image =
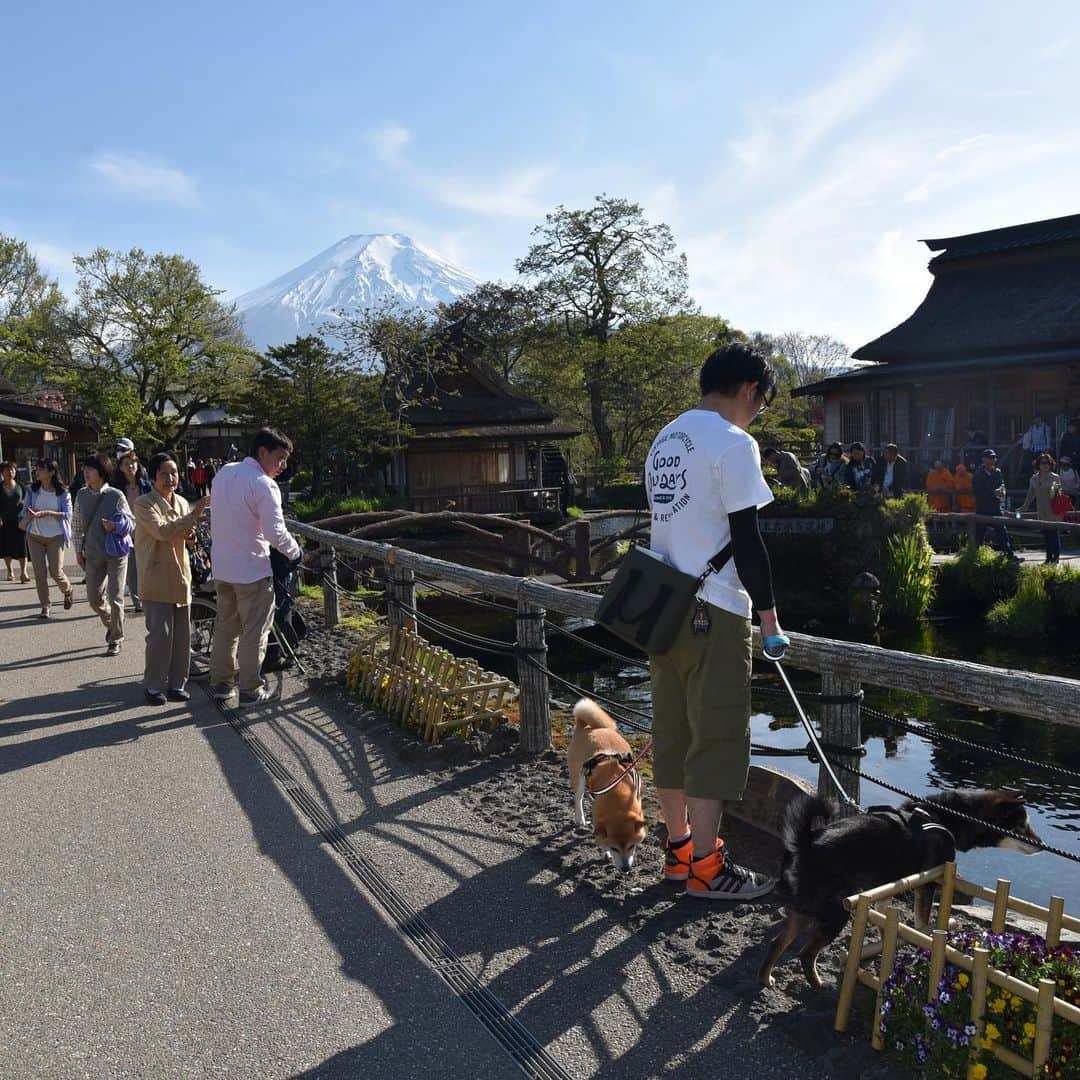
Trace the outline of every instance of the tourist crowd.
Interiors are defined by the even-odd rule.
[[[931,510],[941,513],[973,513],[984,516],[1000,517],[1012,514],[1004,474],[998,466],[998,456],[982,432],[972,427],[959,455],[962,459],[951,466],[943,459],[935,460],[923,483],[917,482],[912,469],[895,444],[886,445],[878,459],[870,456],[862,442],[853,442],[846,448],[839,442],[832,443],[807,468],[793,453],[768,446],[762,452],[762,459],[776,470],[776,481],[801,493],[836,488],[875,493],[894,498],[911,491],[925,491]],[[1027,481],[1026,495],[1015,517],[1032,512],[1037,521],[1058,522],[1080,507],[1080,420],[1071,419],[1055,451],[1052,429],[1038,414],[1018,444],[1020,452],[1019,476]],[[1000,522],[977,524],[975,537],[980,544],[990,532],[1005,555],[1015,558],[1007,526]],[[1043,530],[1047,563],[1054,564],[1060,560],[1060,532],[1054,529]]]
[[[188,700],[187,681],[195,675],[209,674],[213,696],[226,701],[238,692],[240,708],[258,704],[272,697],[261,672],[276,606],[270,552],[274,547],[293,567],[300,561],[300,547],[286,529],[277,477],[285,469],[293,444],[271,428],[256,433],[250,455],[239,461],[188,460],[182,465],[170,451],[155,453],[144,467],[130,439],[118,440],[115,460],[100,452],[83,459],[77,483],[67,488],[55,459],[38,460],[26,488],[18,481],[15,461],[0,463],[0,549],[10,581],[30,582],[26,561],[32,563],[41,619],[51,618],[50,578],[59,590],[65,611],[73,607],[74,589],[64,570],[64,550],[70,547],[84,576],[87,600],[105,629],[106,656],[118,656],[125,640],[125,593],[130,596],[133,612],[144,614],[145,636],[144,695],[151,704]],[[191,648],[192,552],[196,546],[200,521],[209,510],[217,611],[208,670],[193,670]]]

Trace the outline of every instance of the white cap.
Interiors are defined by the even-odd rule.
[[[135,449],[133,441],[125,437],[117,439],[116,448],[119,453],[127,453],[132,451]]]

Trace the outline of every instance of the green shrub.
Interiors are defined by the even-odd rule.
[[[1029,639],[1046,637],[1050,633],[1053,621],[1053,606],[1044,586],[1043,577],[1039,567],[1027,568],[1021,576],[1020,584],[1016,596],[996,602],[986,616],[989,632],[1004,637]]]
[[[1044,586],[1052,605],[1055,621],[1065,621],[1080,619],[1080,570],[1060,565],[1043,567],[1041,573]]]
[[[585,512],[579,507],[572,505],[566,507],[565,514],[567,517],[573,520],[578,520],[584,517]]]
[[[966,544],[957,557],[937,566],[937,595],[941,610],[963,614],[982,615],[995,604],[1016,595],[1020,580],[1020,565],[987,546]]]
[[[925,617],[933,598],[935,583],[932,562],[933,552],[928,540],[925,525],[919,520],[906,532],[898,533],[886,539],[881,568],[881,591],[887,613],[898,622],[915,623]]]

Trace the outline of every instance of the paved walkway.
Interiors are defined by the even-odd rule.
[[[5,813],[0,842],[0,1074],[13,1077],[138,1076],[503,1078],[521,1075],[514,1063],[402,938],[197,687],[190,706],[147,707],[140,696],[142,619],[129,618],[126,648],[117,659],[105,659],[101,628],[83,600],[48,623],[38,622],[32,586],[0,585],[0,796]],[[287,680],[281,701],[250,716],[251,727],[328,811],[360,851],[372,860],[572,1075],[641,1078],[684,1067],[688,1076],[826,1076],[779,1036],[763,1037],[738,994],[696,982],[561,877],[520,832],[497,835],[455,797],[452,784],[412,770],[297,681]]]

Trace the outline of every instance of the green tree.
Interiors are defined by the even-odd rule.
[[[57,284],[42,273],[36,259],[25,242],[0,234],[0,375],[18,386],[25,385],[37,374],[43,372],[63,350],[64,320],[64,298]]]
[[[636,476],[655,433],[681,412],[691,407],[699,398],[698,374],[705,357],[715,348],[740,336],[723,318],[682,314],[626,325],[614,333],[606,344],[603,392],[607,403],[607,417],[611,438],[611,451],[605,456],[590,425],[591,401],[575,372],[591,362],[582,358],[581,351],[600,347],[593,341],[569,341],[564,337],[559,348],[546,347],[526,355],[521,368],[521,384],[564,414],[580,422],[586,432],[583,458],[602,463],[602,470],[614,476]]]
[[[618,329],[692,308],[688,294],[686,257],[678,252],[669,226],[647,222],[640,205],[601,194],[587,210],[570,210],[560,204],[532,233],[538,240],[515,266],[521,275],[538,283],[550,314],[562,320],[569,336],[579,338],[586,346],[577,351],[580,367],[571,371],[588,398],[588,424],[602,460],[616,459],[616,438],[611,425],[611,352],[608,345]]]
[[[498,282],[485,282],[466,295],[440,307],[438,317],[443,326],[463,319],[466,332],[480,347],[479,358],[509,381],[514,377],[515,370],[526,352],[552,337],[552,323],[542,317],[542,298],[539,291],[520,284],[506,284]]]
[[[321,337],[309,336],[267,351],[244,402],[244,412],[257,423],[280,427],[295,443],[294,463],[311,471],[313,493],[319,494],[333,471],[344,481],[346,471],[356,472],[375,462],[388,448],[392,440],[393,419],[383,407],[379,394],[378,381],[351,368],[341,354],[331,350]]]
[[[139,249],[116,253],[99,247],[89,255],[74,257],[78,280],[75,304],[67,320],[68,350],[59,368],[64,384],[100,417],[109,433],[153,440],[170,447],[183,437],[196,413],[207,407],[234,405],[257,366],[258,355],[248,346],[235,308],[220,301],[221,292],[205,283],[196,264],[178,255],[148,254]]]
[[[410,407],[435,404],[458,365],[452,341],[438,334],[429,313],[421,309],[407,307],[392,298],[369,310],[338,312],[340,319],[323,327],[325,332],[343,343],[343,358],[359,373],[371,379],[379,400],[390,418],[393,447],[401,446],[408,431],[407,414]]]

